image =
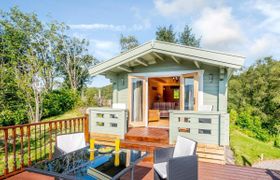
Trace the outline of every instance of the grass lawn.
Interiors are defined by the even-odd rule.
[[[66,112],[65,113],[60,115],[54,116],[47,118],[46,118],[41,121],[48,121],[55,120],[68,119],[78,117],[83,116],[83,114],[81,110],[79,109],[81,108],[75,108],[71,110]]]
[[[280,157],[280,150],[279,148],[275,148],[272,143],[269,142],[267,143],[257,140],[253,138],[249,137],[238,130],[233,126],[231,127],[230,138],[230,145],[235,155],[235,163],[239,165],[243,165],[250,166],[259,161],[260,159],[261,154],[263,154],[264,160],[275,159],[279,159]]]

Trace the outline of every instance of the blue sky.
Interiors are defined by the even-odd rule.
[[[155,38],[155,32],[158,26],[173,24],[175,31],[182,31],[186,23],[192,27],[195,34],[202,37],[201,44],[202,48],[222,51],[239,54],[246,56],[246,66],[250,65],[257,59],[262,57],[271,55],[279,59],[280,55],[280,0],[242,0],[238,1],[220,0],[144,0],[140,1],[126,0],[119,1],[69,0],[47,0],[43,1],[19,0],[2,0],[0,4],[0,9],[7,11],[10,8],[16,5],[22,10],[26,12],[36,12],[42,21],[49,21],[53,19],[67,23],[71,28],[69,35],[88,39],[90,43],[89,52],[94,56],[100,60],[105,60],[117,55],[120,51],[119,43],[120,34],[129,35],[135,35],[141,44]],[[103,86],[109,82],[101,77],[96,77],[88,86]]]

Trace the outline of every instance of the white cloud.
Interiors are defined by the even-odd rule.
[[[74,29],[85,30],[107,30],[118,31],[122,31],[126,29],[126,26],[124,25],[119,25],[105,24],[101,24],[95,23],[97,24],[74,24],[70,25],[69,24],[70,28]]]
[[[150,28],[151,24],[150,25],[150,20],[148,19],[138,17],[139,19],[139,24],[134,24],[130,26],[124,25],[103,24],[97,24],[99,23],[91,24],[73,24],[69,25],[71,29],[78,30],[102,30],[119,31],[119,32],[126,31],[139,31]]]
[[[231,12],[231,8],[225,7],[224,7],[214,9],[210,8],[205,8],[202,13],[200,17],[193,23],[193,29],[197,35],[201,35],[202,37],[201,43],[203,47],[220,50],[232,50],[234,46],[236,46],[245,41],[245,39],[241,30],[239,22],[233,17]]]
[[[258,1],[253,1],[249,4],[250,6],[251,7],[259,12],[265,17],[263,21],[258,25],[257,26],[262,29],[265,29],[272,32],[276,33],[280,33],[280,1],[278,0],[267,1],[261,0],[256,0]]]
[[[270,56],[272,55],[279,58],[280,54],[279,50],[280,48],[280,43],[279,45],[280,39],[280,37],[274,34],[265,34],[258,38],[257,38],[250,43],[250,47],[248,48],[249,52],[248,54],[250,58],[255,59],[261,58],[266,56]]]
[[[195,11],[196,10],[201,9],[209,5],[211,1],[207,0],[187,0],[189,1],[183,0],[175,0],[171,1],[161,0],[154,0],[154,2],[156,10],[158,10],[161,15],[166,16],[172,16],[183,15],[191,13]]]
[[[140,31],[140,30],[149,29],[151,27],[151,23],[149,18],[145,17],[144,17],[140,14],[140,10],[138,8],[134,7],[132,7],[131,10],[138,23],[133,25],[132,26],[131,30],[135,30]]]
[[[85,34],[75,32],[71,35],[73,36],[82,39],[87,39],[89,42],[88,52],[98,59],[99,60],[106,60],[116,55],[120,52],[120,48],[118,42],[107,40],[103,40],[90,38],[85,35]]]
[[[113,57],[113,56],[117,55],[120,51],[120,50],[119,46],[117,42],[104,40],[91,39],[90,42],[89,52],[93,54],[97,59],[102,60],[106,60]]]

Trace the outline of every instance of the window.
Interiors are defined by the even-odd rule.
[[[190,128],[180,128],[179,126],[178,130],[179,132],[190,133]]]
[[[102,113],[97,113],[96,116],[98,118],[104,118],[104,114]]]
[[[104,126],[104,122],[96,122],[96,125],[99,126]]]
[[[211,119],[209,118],[199,118],[199,123],[206,123],[211,124]]]
[[[117,123],[110,123],[110,126],[113,127],[117,127],[118,126]]]
[[[180,97],[180,89],[173,89],[173,98],[174,100],[178,100]]]
[[[110,114],[110,118],[117,119],[119,117],[115,114]]]
[[[211,130],[207,129],[199,129],[198,132],[200,134],[211,134]]]
[[[192,77],[188,77],[184,79],[184,83],[185,85],[184,84],[185,93],[184,91],[185,95],[184,93],[185,110],[194,110],[194,79]]]

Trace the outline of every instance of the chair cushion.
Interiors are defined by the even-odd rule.
[[[67,153],[78,150],[79,149],[86,147],[84,135],[84,133],[75,133],[73,134],[69,134],[57,136],[57,147],[66,153]]]
[[[195,154],[195,148],[196,142],[193,141],[189,139],[185,138],[181,136],[177,136],[177,139],[173,155],[173,157],[178,157],[191,155]]]
[[[161,177],[161,178],[166,179],[167,177],[167,162],[161,162],[163,163],[158,163],[153,165],[153,166],[155,170]]]

